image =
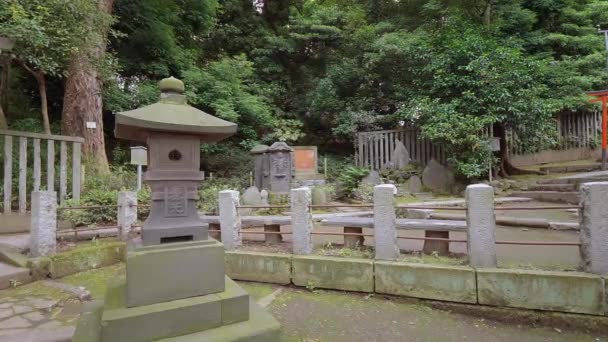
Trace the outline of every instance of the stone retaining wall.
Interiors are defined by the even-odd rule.
[[[306,256],[237,251],[226,252],[227,275],[236,280],[243,280],[282,284],[292,283],[297,286],[386,294],[434,300],[484,305],[608,316],[608,278],[588,273],[505,269],[411,263],[365,259],[343,258],[307,255]]]

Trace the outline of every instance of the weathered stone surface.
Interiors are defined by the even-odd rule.
[[[246,189],[242,196],[242,200],[243,204],[248,205],[261,205],[262,201],[261,194],[257,187],[253,186]]]
[[[316,205],[320,205],[328,203],[327,198],[327,194],[326,190],[322,187],[313,187],[312,190],[312,204]]]
[[[387,166],[390,168],[399,169],[406,167],[410,162],[410,156],[408,151],[404,144],[400,140],[396,140],[395,144],[395,148],[393,151],[391,160]]]
[[[219,191],[219,212],[220,226],[222,241],[226,250],[232,250],[242,245],[242,238],[240,233],[241,227],[241,219],[239,211],[236,206],[239,206],[239,192],[231,190]]]
[[[608,182],[596,182],[594,183],[586,183],[581,186],[581,202],[582,206],[580,219],[580,237],[582,245],[580,249],[581,257],[581,266],[586,271],[598,274],[608,274]]]
[[[477,292],[475,270],[469,267],[459,266],[446,266],[399,262],[377,261],[375,265],[375,284],[376,292],[380,293],[430,299],[467,303],[477,303]]]
[[[467,223],[468,227],[467,234],[468,240],[467,247],[469,264],[474,267],[496,267],[497,261],[496,255],[495,234],[496,227],[494,209],[494,192],[491,186],[483,184],[469,185],[466,190],[467,212]]]
[[[120,242],[112,242],[99,245],[95,245],[88,247],[75,249],[70,251],[53,255],[49,257],[50,261],[49,270],[51,278],[61,278],[68,275],[96,268],[112,265],[125,260],[125,244]]]
[[[555,272],[531,270],[492,269],[477,269],[478,300],[480,304],[515,307],[542,310],[592,314],[603,314],[604,285],[602,279],[598,276],[583,273],[571,272]]]
[[[407,186],[409,193],[418,193],[422,192],[423,187],[422,186],[422,182],[419,176],[414,175],[408,179]]]
[[[374,292],[374,265],[372,260],[332,257],[310,256],[293,256],[292,260],[293,274],[293,283],[298,286],[303,286],[333,289],[351,291],[370,292]]]
[[[126,303],[128,307],[133,307],[210,294],[224,291],[224,250],[222,244],[214,240],[193,242],[168,244],[142,247],[129,252],[127,256],[127,298]]]
[[[31,323],[27,320],[26,319],[19,316],[17,316],[4,320],[0,322],[0,329],[6,329],[23,328],[27,328],[31,326]]]
[[[312,203],[311,198],[311,192],[310,188],[291,189],[291,209],[293,249],[294,254],[304,255],[312,253],[313,247],[312,234],[313,227],[312,213],[310,207]]]
[[[226,274],[233,279],[240,280],[282,284],[289,284],[291,281],[291,255],[286,255],[265,253],[238,251],[228,251],[225,255]]]
[[[277,320],[261,308],[256,303],[250,302],[250,320],[216,328],[193,334],[171,338],[160,340],[160,342],[194,342],[205,341],[238,342],[279,342],[280,338],[280,325]]]
[[[120,228],[119,232],[121,240],[128,240],[130,236],[131,232],[132,226],[136,224],[137,220],[137,193],[130,191],[120,191],[118,194],[118,212],[117,223]]]
[[[396,260],[400,254],[398,243],[396,227],[396,218],[394,196],[396,189],[394,185],[387,184],[379,185],[374,188],[374,215],[373,219],[374,225],[375,258],[379,260]]]
[[[30,252],[33,257],[46,256],[55,253],[56,247],[57,213],[57,196],[56,192],[48,191],[37,191],[32,192],[31,215],[30,244]]]
[[[150,341],[193,333],[221,326],[226,322],[231,322],[248,319],[249,307],[249,301],[247,293],[229,279],[226,279],[226,290],[221,293],[182,299],[143,306],[129,308],[125,306],[124,291],[124,282],[117,282],[110,287],[106,296],[108,303],[102,315],[102,341],[127,342]],[[113,306],[108,306],[111,301]]]
[[[422,177],[422,181],[425,186],[435,191],[447,193],[451,192],[451,189],[455,182],[455,178],[453,172],[433,159],[431,159],[426,166],[423,172]]]
[[[371,171],[370,171],[368,175],[364,177],[361,181],[361,183],[371,185],[377,185],[382,184],[382,179],[378,171],[373,170]]]
[[[269,165],[270,191],[274,193],[285,193],[289,192],[293,174],[292,155],[293,149],[284,142],[275,142],[269,147],[268,151]]]
[[[265,190],[260,191],[261,205],[269,205],[269,195],[268,191],[264,189]]]

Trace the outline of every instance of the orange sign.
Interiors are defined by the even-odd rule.
[[[295,149],[295,170],[309,170],[313,171],[316,170],[315,160],[316,161],[315,155],[315,151],[311,149],[310,150],[304,149]]]

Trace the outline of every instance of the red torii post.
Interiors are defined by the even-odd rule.
[[[606,171],[607,153],[606,155],[607,145],[608,117],[608,110],[607,106],[608,102],[608,88],[607,90],[597,91],[588,92],[587,95],[594,97],[590,102],[596,103],[601,102],[602,106],[602,162],[601,169]]]

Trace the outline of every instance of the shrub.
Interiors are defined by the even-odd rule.
[[[369,174],[369,170],[365,168],[351,166],[346,168],[345,168],[343,172],[339,175],[337,179],[338,183],[338,197],[343,198],[352,198],[354,190],[358,187],[362,179]]]
[[[364,183],[360,183],[357,188],[356,187],[353,191],[353,198],[364,203],[372,203],[373,199],[374,185]]]
[[[199,191],[199,198],[197,206],[202,212],[207,213],[216,214],[219,212],[218,195],[219,191],[226,190],[243,190],[247,185],[246,180],[245,182],[239,178],[217,178],[215,179],[203,182],[203,183]]]

